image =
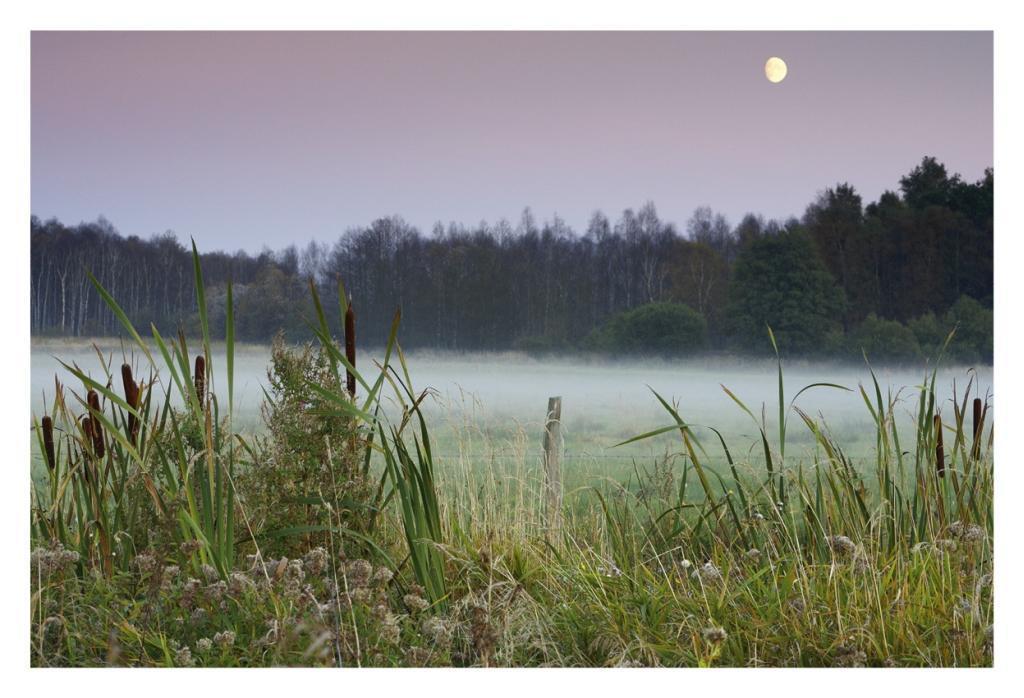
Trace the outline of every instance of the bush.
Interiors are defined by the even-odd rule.
[[[993,312],[969,296],[961,296],[944,317],[945,323],[951,329],[956,326],[956,332],[949,348],[950,357],[955,360],[970,363],[981,361],[991,363],[993,358]]]
[[[328,518],[327,502],[344,527],[357,530],[366,528],[368,502],[373,490],[362,472],[355,427],[349,417],[339,414],[329,401],[308,389],[309,384],[319,385],[336,393],[344,392],[344,386],[339,387],[324,351],[309,344],[290,349],[279,333],[272,344],[271,365],[267,373],[269,390],[261,411],[267,435],[253,464],[237,477],[246,511],[258,533],[272,533],[292,528],[339,523]],[[294,553],[291,549],[281,547],[287,539],[276,543],[268,541],[265,551]],[[305,534],[306,545],[316,542],[326,545],[326,533]]]
[[[612,353],[642,353],[666,356],[682,356],[692,354],[706,347],[706,323],[703,317],[687,305],[670,303],[650,303],[614,316],[589,336],[586,344],[594,350]]]
[[[984,362],[991,363],[993,359],[993,312],[969,296],[962,296],[940,319],[931,311],[907,323],[913,332],[924,354],[930,357],[936,357],[943,343],[951,331],[957,328],[945,355],[951,360],[965,363]]]
[[[917,338],[911,329],[897,321],[882,319],[871,313],[849,337],[848,346],[853,355],[860,356],[863,350],[870,361],[911,362],[921,359],[921,349]]]
[[[929,312],[909,321],[907,326],[913,333],[924,356],[930,358],[936,357],[949,331],[933,312]]]
[[[544,356],[566,351],[571,348],[568,342],[563,339],[546,335],[536,335],[534,336],[527,336],[518,338],[513,344],[514,350],[523,352],[531,356]]]

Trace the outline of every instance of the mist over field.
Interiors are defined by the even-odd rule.
[[[471,353],[412,351],[406,357],[416,390],[431,389],[432,396],[425,403],[425,413],[434,420],[435,450],[440,462],[465,457],[486,457],[499,464],[510,459],[539,461],[547,398],[561,396],[566,469],[585,479],[588,472],[612,476],[626,475],[636,457],[642,465],[683,448],[676,433],[616,448],[621,441],[672,422],[651,391],[679,404],[680,415],[695,425],[714,427],[723,433],[733,454],[757,463],[761,458],[758,427],[722,389],[724,384],[760,418],[762,409],[771,434],[777,429],[778,381],[775,359],[757,360],[717,357],[670,360],[656,358],[612,360],[575,356],[536,358],[517,352]],[[850,388],[849,392],[829,387],[812,388],[798,397],[795,405],[813,416],[821,415],[855,460],[872,456],[874,424],[858,388],[862,384],[874,401],[874,390],[869,369],[863,364],[797,360],[783,361],[784,383],[787,404],[805,386],[823,381]],[[43,399],[52,400],[54,375],[77,393],[79,381],[60,365],[59,359],[100,377],[104,374],[96,350],[85,341],[37,340],[32,349],[32,409],[35,416],[44,412]],[[248,344],[235,347],[235,413],[239,428],[251,432],[265,429],[260,413],[270,356],[269,345]],[[951,416],[954,381],[960,397],[973,375],[972,396],[992,394],[992,368],[948,365],[939,369],[936,385],[940,409]],[[900,395],[905,422],[901,427],[910,427],[926,365],[915,366],[873,367],[881,388]],[[796,455],[814,446],[811,435],[792,412],[787,440]],[[108,339],[96,342],[116,377],[123,358],[122,346]],[[214,387],[224,367],[223,346],[213,346]],[[707,450],[715,461],[721,453],[711,432],[703,429]],[[135,348],[135,360],[141,368],[146,358]],[[367,352],[361,361],[368,362],[380,352]],[[132,357],[132,344],[125,343],[127,354]]]

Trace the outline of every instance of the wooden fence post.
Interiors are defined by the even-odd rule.
[[[545,425],[544,442],[545,494],[547,529],[550,539],[557,541],[561,525],[562,493],[561,468],[561,453],[562,449],[561,432],[561,397],[549,397]]]

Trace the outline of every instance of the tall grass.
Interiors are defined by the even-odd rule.
[[[753,452],[731,445],[720,430],[682,415],[678,402],[652,391],[668,423],[621,442],[626,444],[672,433],[679,445],[655,463],[636,463],[628,479],[567,491],[561,538],[553,545],[544,532],[541,455],[521,429],[513,432],[517,463],[504,471],[465,457],[455,469],[439,465],[424,407],[432,392],[416,389],[398,338],[400,314],[396,312],[381,361],[356,361],[354,306],[339,282],[339,343],[313,284],[311,326],[333,379],[302,386],[322,407],[314,416],[340,418],[347,424],[344,440],[327,444],[328,459],[354,464],[356,476],[372,484],[368,501],[345,500],[334,482],[313,483],[297,499],[310,505],[307,522],[272,531],[251,520],[236,488],[236,477],[266,459],[259,439],[235,430],[233,289],[228,285],[224,367],[214,363],[202,270],[193,244],[201,346],[191,351],[183,331],[165,338],[154,325],[145,340],[99,282],[91,280],[132,341],[116,390],[109,360],[102,356],[100,376],[64,364],[81,386],[56,385],[47,413],[34,423],[46,478],[33,491],[33,537],[36,547],[57,544],[77,553],[73,579],[61,586],[34,580],[34,663],[83,663],[179,664],[196,659],[176,645],[191,643],[204,663],[555,665],[941,665],[990,663],[992,602],[990,591],[993,469],[991,405],[972,378],[945,403],[936,394],[938,360],[917,386],[911,436],[896,427],[908,397],[883,388],[869,364],[870,383],[855,386],[873,422],[874,451],[866,462],[850,457],[823,417],[803,410],[799,400],[808,390],[854,390],[822,380],[787,393],[782,359],[769,329],[777,364],[777,404],[758,413],[726,385],[721,389],[758,429]],[[238,639],[234,649],[211,654],[201,616],[182,616],[185,588],[143,576],[136,561],[158,549],[164,563],[177,563],[219,595],[211,576],[255,591],[231,593],[232,605],[203,608]],[[288,556],[262,564],[259,547],[270,539],[287,541]],[[345,549],[369,556],[387,572],[371,591],[369,562],[345,560]],[[312,533],[352,543],[330,547],[331,563],[315,562],[325,554],[309,542]],[[61,648],[46,642],[59,616],[69,626]],[[786,447],[800,428],[812,438],[806,454]],[[466,424],[462,440],[483,438]],[[254,552],[258,564],[242,563],[242,552]],[[347,476],[328,466],[325,477]]]

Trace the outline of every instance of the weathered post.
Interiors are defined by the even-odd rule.
[[[545,501],[548,534],[551,540],[556,540],[561,527],[562,491],[561,471],[560,473],[562,443],[561,438],[561,397],[549,397],[548,403],[544,437]]]

